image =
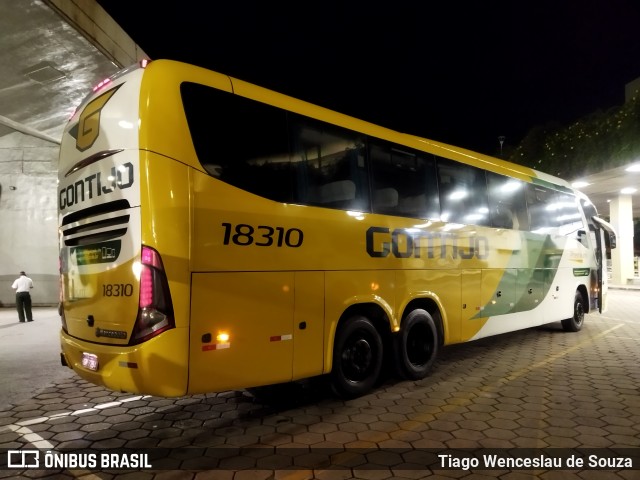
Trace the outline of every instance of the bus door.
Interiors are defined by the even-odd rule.
[[[612,225],[598,217],[592,216],[596,229],[595,233],[596,241],[595,252],[597,271],[597,286],[599,294],[599,300],[598,305],[600,314],[607,310],[606,298],[607,300],[608,282],[607,259],[607,249],[615,248],[616,244],[616,234]]]

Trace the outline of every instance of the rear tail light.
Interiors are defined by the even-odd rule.
[[[136,322],[131,339],[131,344],[141,343],[159,334],[164,331],[175,327],[175,323],[170,293],[167,279],[161,258],[158,252],[149,247],[143,246],[141,256],[140,284],[139,307]]]

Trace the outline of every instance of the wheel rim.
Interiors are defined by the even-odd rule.
[[[575,320],[578,325],[581,325],[583,322],[585,314],[584,312],[584,308],[581,302],[577,302],[575,308]]]
[[[372,368],[373,362],[374,352],[369,339],[362,335],[353,335],[349,340],[342,353],[342,368],[345,376],[349,381],[356,382],[366,380]]]

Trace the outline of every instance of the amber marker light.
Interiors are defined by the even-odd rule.
[[[216,338],[216,339],[218,343],[229,343],[230,336],[228,333],[224,332],[219,332]]]

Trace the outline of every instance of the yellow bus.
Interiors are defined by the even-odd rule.
[[[560,320],[565,330],[579,331],[587,312],[604,308],[606,298],[605,243],[613,229],[598,216],[592,204],[563,180],[495,158],[377,126],[213,71],[173,61],[159,60],[134,66],[101,83],[73,115],[63,135],[59,165],[59,207],[62,363],[89,381],[119,391],[171,396],[257,387],[327,375],[337,393],[347,398],[362,395],[374,386],[386,361],[408,380],[426,377],[441,347]]]

